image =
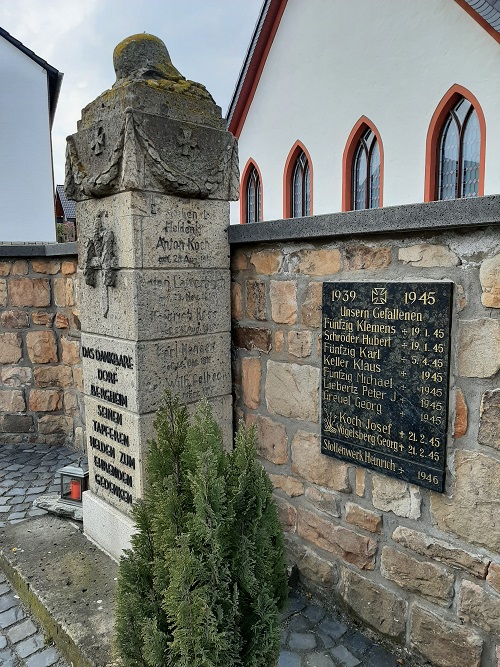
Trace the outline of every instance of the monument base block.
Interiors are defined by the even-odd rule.
[[[101,499],[90,491],[85,491],[82,496],[83,512],[83,522],[84,534],[115,561],[119,561],[123,551],[131,547],[131,538],[135,531],[135,526],[132,519]]]

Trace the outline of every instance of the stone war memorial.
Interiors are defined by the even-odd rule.
[[[234,138],[227,132],[220,111],[202,85],[188,81],[173,67],[163,42],[150,35],[137,35],[122,41],[113,52],[117,83],[83,110],[77,133],[67,139],[66,194],[76,200],[80,245],[82,328],[81,348],[85,393],[85,410],[90,492],[85,494],[83,508],[85,533],[117,559],[129,543],[132,527],[128,515],[133,501],[141,497],[143,489],[143,455],[147,440],[153,436],[153,418],[167,388],[188,405],[207,397],[224,428],[228,447],[232,437],[231,373],[230,369],[229,252],[226,230],[229,223],[229,200],[238,197],[237,147]]]

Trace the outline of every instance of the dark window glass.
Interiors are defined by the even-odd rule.
[[[443,126],[439,144],[438,181],[438,200],[446,200],[458,198],[478,197],[479,186],[480,132],[478,117],[473,105],[462,97],[450,111]]]
[[[308,161],[305,154],[302,150],[296,160],[292,174],[291,193],[291,217],[301,217],[310,215],[310,171]]]
[[[378,208],[380,204],[380,152],[377,140],[375,135],[371,129],[367,129],[364,133],[359,142],[354,155],[353,166],[353,209],[357,210],[371,208]]]
[[[253,167],[250,174],[247,182],[246,195],[246,200],[247,204],[246,211],[246,223],[260,222],[261,218],[261,210],[260,181],[258,173],[255,167]]]

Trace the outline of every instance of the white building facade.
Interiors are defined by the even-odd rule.
[[[18,242],[55,241],[54,191],[51,142],[51,127],[57,101],[62,75],[4,30],[0,28],[0,84],[1,88],[0,117],[0,195],[2,203],[0,210],[0,242]]]
[[[456,196],[473,196],[500,193],[500,36],[492,19],[500,18],[492,0],[482,2],[490,10],[487,21],[464,0],[356,0],[266,0],[228,112],[228,127],[239,140],[241,183],[241,201],[232,205],[231,223],[269,220],[379,206],[391,206],[452,197],[445,166],[439,166],[440,152],[445,159],[449,151],[460,151],[458,178],[465,182]],[[366,205],[356,202],[356,179],[366,166],[366,157],[372,160],[374,196],[369,200],[365,182]],[[363,155],[359,145],[363,138],[374,142],[374,153]],[[454,109],[457,117],[447,131],[446,126]],[[307,172],[296,161],[305,155]],[[474,114],[467,129],[465,113]],[[294,195],[299,200],[298,213],[294,209]]]

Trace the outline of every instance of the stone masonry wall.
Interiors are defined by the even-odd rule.
[[[371,219],[368,212],[335,216],[335,225],[327,225],[307,238],[307,230],[315,230],[315,219],[279,222],[282,226],[303,224],[299,240],[276,232],[278,223],[270,223],[271,243],[252,242],[252,233],[263,240],[266,222],[257,230],[232,230],[232,296],[234,379],[236,417],[256,426],[260,443],[260,456],[274,486],[291,562],[297,565],[303,583],[324,600],[339,601],[349,612],[385,636],[441,667],[497,667],[500,663],[500,395],[498,383],[500,364],[500,238],[498,225],[464,227],[433,232],[404,229],[405,223],[389,236],[363,234]],[[320,454],[321,293],[323,281],[452,279],[456,285],[452,332],[451,397],[446,492],[442,495]],[[431,210],[441,226],[437,204],[418,211],[421,217]],[[359,223],[338,234],[354,216],[359,216]]]
[[[77,284],[77,254],[43,256],[46,246],[0,246],[0,448],[3,443],[43,443],[51,445],[68,444],[83,449],[83,430],[82,375],[80,353],[80,319]],[[52,252],[59,252],[56,245]]]

